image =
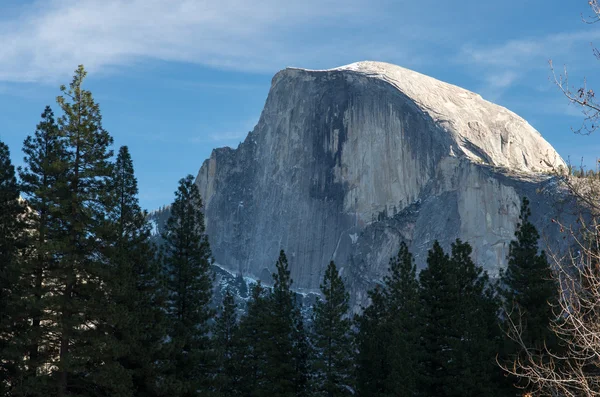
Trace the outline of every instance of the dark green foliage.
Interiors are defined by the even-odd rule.
[[[81,88],[86,73],[81,65],[76,71],[72,82],[57,99],[63,113],[56,124],[50,109],[46,108],[35,135],[26,139],[24,146],[26,168],[21,173],[25,196],[31,211],[28,217],[28,248],[21,251],[23,262],[18,283],[21,295],[18,307],[22,314],[22,320],[32,325],[18,335],[27,372],[18,384],[19,392],[31,395],[84,395],[105,393],[116,396],[129,396],[127,377],[114,359],[117,346],[106,325],[108,296],[104,281],[107,246],[102,233],[106,210],[106,205],[109,201],[108,182],[112,174],[112,166],[110,162],[112,138],[102,127],[100,111],[90,92]],[[55,363],[51,373],[46,365],[51,357]]]
[[[293,356],[292,354],[294,365],[294,388],[296,397],[303,397],[312,395],[310,381],[311,374],[310,361],[310,357],[313,355],[308,333],[305,331],[304,322],[301,313],[301,306],[295,308],[294,320],[293,343]]]
[[[15,349],[15,339],[21,331],[18,327],[20,320],[20,314],[18,309],[15,305],[20,293],[16,287],[18,283],[19,261],[18,249],[23,236],[23,225],[22,220],[23,208],[19,201],[19,188],[15,175],[15,170],[10,159],[9,149],[4,143],[0,141],[0,395],[6,395],[9,384],[14,384],[19,374],[18,368],[20,368],[19,351]]]
[[[553,316],[552,311],[552,304],[556,304],[558,299],[556,282],[553,278],[552,270],[544,251],[540,251],[538,245],[539,235],[535,227],[529,220],[531,213],[528,200],[524,197],[522,203],[519,223],[515,232],[515,239],[510,244],[507,269],[501,274],[502,293],[505,303],[504,314],[511,317],[514,321],[518,321],[517,317],[520,313],[523,326],[522,338],[526,345],[535,348],[542,348],[545,342],[552,349],[552,342],[556,342],[553,333],[548,327]]]
[[[419,300],[419,286],[416,276],[416,265],[405,243],[401,244],[398,254],[390,259],[388,274],[384,279],[384,285],[370,292],[371,304],[359,319],[358,350],[358,391],[362,395],[398,396],[418,396],[422,369],[423,353],[421,346],[420,336],[422,329],[423,314]]]
[[[498,328],[495,324],[498,307],[486,273],[470,259],[472,249],[469,244],[457,240],[452,246],[452,255],[448,257],[436,241],[427,258],[428,267],[420,273],[421,299],[424,311],[424,323],[423,337],[425,353],[424,386],[422,390],[425,395],[446,396],[494,396],[498,391],[497,378],[498,370],[494,362],[499,342]]]
[[[235,396],[238,389],[240,376],[236,353],[239,348],[237,339],[238,335],[237,310],[233,295],[227,289],[221,308],[220,313],[216,320],[214,332],[214,339],[217,356],[216,390],[218,396]]]
[[[390,357],[390,364],[393,369],[387,381],[387,388],[392,395],[413,396],[418,395],[420,376],[423,357],[420,340],[423,325],[422,308],[419,299],[419,284],[416,277],[416,267],[414,260],[405,243],[402,241],[397,256],[390,259],[389,271],[384,280],[390,332],[389,337],[390,343],[388,347],[388,353]]]
[[[349,295],[333,261],[331,261],[325,273],[321,289],[324,300],[318,300],[314,307],[313,331],[312,340],[315,350],[313,364],[314,387],[315,395],[331,397],[352,395],[351,391],[354,387],[353,376],[354,372],[353,359],[353,349],[351,329],[351,323],[348,317],[349,305]]]
[[[56,215],[60,222],[64,235],[53,243],[53,254],[58,264],[48,272],[49,282],[55,285],[47,307],[56,315],[51,319],[53,326],[49,333],[58,336],[59,357],[56,386],[58,396],[73,395],[85,395],[91,393],[108,393],[114,396],[130,396],[130,380],[114,357],[120,354],[119,347],[105,322],[107,318],[107,290],[102,287],[107,259],[106,243],[102,238],[106,206],[110,200],[109,181],[112,176],[111,152],[112,138],[103,127],[99,106],[94,101],[90,92],[81,88],[86,75],[83,66],[79,66],[69,87],[60,87],[63,94],[56,99],[64,114],[58,119],[58,125],[65,150],[62,161],[66,166],[66,174],[61,187]]]
[[[268,396],[267,373],[270,334],[267,325],[270,320],[269,296],[260,281],[251,288],[251,294],[246,313],[240,321],[238,331],[235,335],[239,348],[234,352],[235,362],[239,363],[239,370],[240,378],[239,388],[234,395],[253,396]]]
[[[387,385],[392,369],[387,350],[389,342],[389,332],[387,320],[387,307],[384,293],[381,286],[377,286],[374,290],[369,291],[370,305],[363,309],[363,313],[357,317],[356,322],[359,331],[356,337],[356,345],[358,352],[356,360],[357,372],[357,388],[360,396],[389,396]]]
[[[109,256],[110,262],[105,275],[106,284],[110,294],[108,320],[120,352],[117,359],[132,380],[132,393],[136,396],[156,396],[159,390],[159,365],[165,354],[163,345],[167,335],[166,322],[164,311],[166,296],[162,283],[154,249],[150,242],[150,226],[147,221],[147,214],[139,207],[137,195],[138,191],[132,160],[128,148],[125,146],[120,148],[114,169],[111,184],[112,201],[107,223],[106,240],[113,242]]]
[[[242,394],[253,396],[300,396],[308,394],[308,367],[309,347],[299,310],[296,306],[294,293],[291,289],[292,282],[285,253],[281,251],[276,266],[276,271],[273,275],[274,285],[272,291],[267,291],[259,284],[252,289],[247,315],[242,318],[240,325],[240,345],[244,347],[240,353]]]
[[[205,231],[204,216],[201,211],[202,203],[198,188],[193,181],[193,177],[190,175],[180,181],[163,236],[165,257],[164,270],[167,280],[167,310],[170,340],[169,347],[171,354],[168,361],[168,376],[166,383],[170,396],[195,396],[204,393],[210,389],[210,375],[213,370],[209,365],[215,359],[211,357],[211,348],[208,337],[209,321],[213,315],[213,311],[209,306],[212,294],[211,251]]]
[[[16,395],[22,394],[43,396],[49,394],[50,383],[49,372],[40,370],[50,363],[52,358],[58,355],[58,344],[56,339],[51,336],[48,324],[53,320],[46,309],[53,304],[51,297],[59,283],[49,282],[49,273],[55,271],[59,265],[58,242],[67,240],[66,230],[61,216],[62,197],[66,194],[68,170],[66,142],[55,121],[52,110],[47,106],[42,115],[42,120],[38,125],[34,135],[26,137],[23,147],[25,167],[19,170],[23,194],[29,210],[27,218],[28,228],[32,231],[28,244],[28,249],[24,251],[19,280],[21,298],[18,309],[23,313],[23,321],[30,321],[29,326],[22,329],[17,342],[24,359],[23,363],[28,369],[23,375],[14,391]]]
[[[295,395],[296,370],[294,360],[294,342],[295,320],[294,294],[291,290],[292,281],[285,252],[281,251],[276,266],[276,271],[273,275],[274,285],[268,301],[270,312],[270,318],[266,326],[266,331],[270,337],[266,340],[268,355],[264,386],[264,391],[270,395],[285,396],[291,396]]]
[[[522,203],[519,220],[515,233],[515,238],[510,244],[507,269],[501,275],[502,296],[504,303],[501,317],[503,330],[509,332],[510,322],[521,326],[521,338],[525,345],[533,349],[541,349],[547,347],[551,352],[560,353],[560,347],[556,336],[549,327],[550,323],[554,319],[552,306],[558,303],[558,287],[553,275],[551,267],[544,251],[540,251],[538,245],[539,235],[535,227],[529,220],[531,213],[528,199],[524,197]],[[506,336],[504,348],[502,352],[503,359],[509,366],[520,353],[519,345]]]
[[[451,279],[453,271],[450,267],[450,259],[436,240],[428,254],[427,263],[427,268],[420,273],[420,280],[422,295],[421,300],[425,310],[424,317],[429,323],[425,328],[423,338],[424,345],[426,352],[424,374],[425,378],[424,389],[435,395],[444,395],[444,382],[448,379],[440,379],[441,375],[445,374],[446,366],[453,357],[448,357],[450,347],[445,339],[447,333],[453,323],[453,317],[458,310],[456,303],[446,299],[446,295],[455,282]],[[438,355],[439,350],[443,350]]]

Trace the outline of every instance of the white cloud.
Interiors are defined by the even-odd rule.
[[[496,88],[504,88],[509,86],[517,79],[518,75],[516,72],[508,70],[510,71],[506,71],[498,73],[494,73],[486,77],[487,82],[491,87]]]
[[[517,67],[536,58],[542,57],[557,56],[563,55],[572,51],[574,45],[587,44],[596,40],[600,39],[600,31],[596,29],[586,29],[581,31],[552,34],[539,37],[514,40],[510,40],[497,46],[488,47],[478,46],[480,47],[464,46],[461,56],[475,63],[494,66]]]
[[[588,28],[582,30],[506,41],[495,46],[470,44],[463,47],[455,60],[457,63],[464,64],[475,71],[472,75],[478,77],[482,85],[478,91],[491,94],[496,100],[512,87],[526,85],[537,91],[546,90],[551,84],[546,80],[550,76],[549,59],[556,59],[557,63],[568,62],[570,69],[581,71],[593,60],[590,43],[600,40],[600,30]],[[562,68],[556,72],[562,72]]]
[[[305,56],[331,48],[331,44],[321,38],[310,37],[311,29],[322,24],[330,28],[347,23],[349,19],[366,20],[374,8],[362,7],[368,0],[313,0],[295,1],[263,0],[251,1],[241,0],[37,0],[22,9],[19,18],[0,22],[0,81],[54,81],[70,76],[77,64],[84,63],[89,71],[105,71],[150,59],[156,60],[188,62],[223,68],[251,71],[274,71],[289,62],[296,62]]]

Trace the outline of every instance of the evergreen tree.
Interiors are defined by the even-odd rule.
[[[392,368],[387,350],[390,337],[389,323],[387,319],[387,308],[385,294],[381,286],[377,286],[369,292],[370,305],[363,309],[362,315],[356,317],[356,323],[358,330],[355,343],[357,348],[356,363],[356,370],[357,388],[359,396],[386,396],[390,395],[387,388]]]
[[[553,317],[551,305],[557,302],[557,285],[552,276],[552,271],[545,252],[540,250],[538,245],[539,235],[535,227],[529,220],[531,213],[528,199],[524,196],[518,223],[515,233],[515,240],[510,242],[507,268],[501,275],[502,294],[505,302],[504,315],[513,316],[513,321],[518,321],[516,316],[520,315],[524,328],[521,336],[526,345],[535,348],[541,348],[545,344],[551,348],[556,341],[554,335],[549,328],[550,321]]]
[[[18,290],[14,290],[19,278],[19,270],[18,255],[19,241],[22,237],[23,226],[22,222],[23,208],[19,202],[19,188],[15,175],[15,170],[11,162],[8,146],[0,141],[0,395],[6,395],[10,385],[14,385],[18,375],[19,359],[19,351],[15,351],[14,339],[17,335],[19,330],[16,325],[19,321],[20,313],[14,304],[18,297]]]
[[[552,305],[557,304],[558,300],[558,287],[553,275],[551,267],[544,251],[540,251],[538,245],[539,235],[535,227],[529,220],[531,213],[528,199],[523,197],[519,219],[515,234],[515,239],[510,242],[507,269],[501,273],[501,279],[503,306],[501,320],[504,331],[510,330],[509,321],[522,326],[520,337],[526,346],[539,350],[547,347],[551,352],[560,353],[558,339],[549,326],[554,317]],[[510,365],[519,354],[520,347],[507,336],[504,345],[503,357]]]
[[[282,249],[276,264],[276,272],[272,275],[274,282],[273,288],[269,298],[270,320],[266,325],[269,337],[267,341],[267,360],[265,389],[266,393],[283,397],[295,395],[297,377],[294,354],[295,308],[294,294],[291,289],[292,281],[289,270],[287,258]]]
[[[235,362],[239,364],[239,373],[240,377],[238,387],[234,389],[234,395],[253,396],[269,396],[268,381],[266,375],[268,362],[267,358],[270,335],[266,326],[271,319],[269,303],[269,296],[260,281],[252,287],[246,314],[241,318],[238,330],[233,336],[238,342],[234,351]]]
[[[458,309],[450,299],[449,292],[452,285],[450,278],[452,273],[449,257],[436,240],[428,254],[427,267],[420,273],[421,299],[424,311],[424,318],[428,323],[424,330],[423,339],[425,351],[424,386],[425,395],[429,394],[434,395],[445,396],[443,388],[443,379],[438,378],[440,373],[451,359],[447,341],[438,338],[446,335],[452,324],[452,317]],[[441,355],[435,355],[441,349]]]
[[[29,210],[27,219],[30,236],[30,249],[24,251],[20,274],[20,294],[19,309],[30,323],[22,329],[17,343],[24,358],[24,365],[28,370],[14,391],[14,395],[45,396],[51,393],[51,381],[47,367],[58,354],[58,342],[49,331],[48,326],[52,320],[46,308],[52,304],[50,298],[60,281],[48,279],[49,272],[55,272],[59,264],[59,259],[57,242],[66,240],[64,224],[60,218],[61,208],[61,200],[66,191],[68,170],[66,142],[57,125],[51,108],[47,106],[33,136],[29,136],[25,139],[23,147],[25,167],[19,169],[23,194]]]
[[[310,358],[312,355],[312,348],[309,340],[309,336],[304,326],[304,320],[301,313],[302,304],[300,304],[295,308],[294,319],[293,346],[293,355],[295,376],[294,381],[295,397],[304,397],[312,395],[310,381],[311,373],[310,362]]]
[[[167,334],[166,327],[166,319],[164,314],[165,296],[154,248],[150,242],[151,234],[146,212],[140,209],[137,196],[138,190],[131,156],[127,147],[123,145],[118,153],[111,183],[112,203],[107,223],[106,240],[115,242],[111,248],[110,261],[105,277],[110,296],[109,323],[116,338],[120,353],[118,361],[133,380],[133,396],[157,396],[160,375],[158,364],[164,358],[163,345]]]
[[[497,352],[499,336],[495,325],[498,308],[486,274],[469,259],[472,250],[469,244],[457,240],[452,246],[452,257],[447,256],[436,241],[428,256],[426,268],[420,274],[421,294],[421,301],[425,311],[423,336],[425,353],[424,384],[422,391],[425,395],[448,396],[457,396],[478,395],[493,396],[497,393],[495,357]]]
[[[259,284],[253,287],[247,313],[240,322],[240,344],[245,347],[241,353],[242,394],[259,397],[274,396],[300,396],[308,393],[308,343],[299,310],[295,301],[295,296],[291,288],[292,282],[286,256],[282,249],[276,265],[276,271],[273,275],[274,285],[269,293]]]
[[[63,237],[53,242],[53,256],[58,262],[46,275],[53,287],[45,310],[53,314],[48,334],[57,336],[58,351],[55,387],[59,397],[106,393],[115,396],[131,396],[130,380],[114,357],[119,354],[118,347],[106,321],[108,317],[107,291],[104,280],[107,257],[107,243],[102,237],[107,204],[110,200],[108,185],[112,172],[112,165],[110,161],[112,138],[103,127],[99,106],[93,99],[91,92],[81,88],[87,73],[80,64],[68,88],[61,86],[62,95],[56,98],[63,113],[57,122],[65,151],[61,160],[66,166],[66,174],[59,185],[61,189],[54,216],[60,221]]]
[[[218,396],[235,396],[239,387],[239,369],[236,354],[237,348],[238,327],[235,300],[228,288],[224,297],[220,312],[215,324],[214,338],[216,350],[218,355],[217,358],[218,365],[216,379],[216,388]]]
[[[313,334],[312,342],[315,348],[315,358],[313,363],[315,395],[331,397],[352,395],[353,386],[353,350],[351,328],[351,323],[348,317],[349,305],[349,295],[346,291],[343,281],[338,272],[335,264],[332,260],[326,270],[324,278],[320,287],[324,300],[319,299],[314,305]]]
[[[386,304],[388,308],[387,317],[390,333],[389,338],[390,342],[387,351],[390,357],[391,372],[386,387],[390,395],[413,396],[418,395],[421,367],[423,356],[420,340],[422,328],[422,312],[419,300],[419,284],[416,277],[416,267],[413,257],[405,243],[402,241],[397,256],[390,259],[388,275],[384,279]]]
[[[210,342],[208,337],[209,321],[214,313],[210,306],[212,291],[211,254],[208,238],[205,232],[204,216],[201,210],[202,202],[198,188],[190,175],[180,181],[163,236],[165,256],[164,271],[166,275],[168,295],[167,308],[171,352],[169,374],[170,396],[188,396],[205,395],[211,387],[210,378],[212,369],[209,364],[212,359]]]
[[[371,304],[364,312],[359,321],[358,348],[358,390],[361,395],[370,395],[374,393],[383,396],[418,396],[423,355],[420,338],[422,325],[422,312],[419,300],[419,284],[416,277],[416,265],[405,243],[401,243],[398,254],[390,259],[388,273],[384,278],[383,285],[370,292]]]

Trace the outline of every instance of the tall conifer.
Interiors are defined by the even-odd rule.
[[[551,352],[560,353],[560,348],[557,337],[549,327],[553,319],[553,305],[558,304],[558,288],[545,252],[538,247],[539,233],[529,219],[531,215],[528,198],[523,197],[518,224],[515,233],[515,239],[510,243],[507,268],[501,274],[500,282],[503,305],[501,319],[502,327],[507,334],[511,327],[508,322],[521,326],[521,338],[526,346],[539,350],[547,347]],[[501,358],[508,366],[521,354],[519,345],[505,335],[505,343]]]
[[[110,200],[108,184],[112,175],[111,150],[112,138],[103,127],[99,105],[95,102],[90,91],[83,89],[83,82],[87,73],[81,64],[68,87],[61,86],[62,95],[56,97],[63,114],[58,118],[58,127],[64,143],[65,152],[62,162],[66,163],[66,174],[60,185],[65,187],[60,193],[56,216],[60,221],[64,236],[53,243],[57,264],[47,275],[56,288],[52,291],[50,305],[46,309],[53,313],[51,334],[58,337],[57,377],[56,384],[58,397],[83,395],[102,392],[117,396],[129,396],[131,392],[128,376],[113,358],[119,353],[109,326],[106,324],[108,292],[103,279],[107,263],[107,243],[102,237],[107,206]]]
[[[356,319],[358,331],[355,342],[357,351],[356,358],[356,377],[358,394],[366,396],[389,396],[388,383],[392,369],[390,358],[387,351],[389,343],[390,328],[387,319],[387,307],[385,293],[381,285],[369,291],[370,303]]]
[[[458,239],[452,246],[452,255],[448,256],[436,241],[428,256],[427,267],[420,273],[421,293],[421,302],[425,311],[423,336],[425,352],[424,381],[422,391],[425,395],[448,396],[484,395],[491,396],[498,392],[498,386],[495,382],[498,371],[495,365],[495,358],[498,346],[498,328],[495,324],[498,307],[486,273],[470,259],[472,248]]]
[[[271,318],[268,293],[260,281],[252,287],[246,313],[240,320],[240,325],[234,337],[238,342],[237,348],[234,352],[235,361],[239,363],[239,370],[240,379],[238,387],[233,389],[240,395],[261,397],[269,395],[267,372],[269,363],[268,354],[270,350],[269,341],[270,335],[266,326]]]
[[[354,372],[353,363],[353,349],[351,329],[351,323],[349,317],[349,295],[345,288],[343,281],[337,270],[335,263],[331,261],[326,270],[321,287],[324,300],[319,299],[314,306],[313,332],[312,339],[315,349],[315,357],[313,361],[313,371],[315,394],[319,396],[334,397],[351,395],[354,387],[353,376]]]
[[[293,343],[294,379],[294,387],[296,397],[306,397],[312,395],[312,389],[310,381],[311,376],[310,359],[313,354],[312,346],[310,342],[308,333],[305,328],[304,323],[304,319],[302,315],[302,304],[298,303],[295,309],[294,318]]]
[[[523,197],[519,219],[515,234],[515,238],[510,244],[507,268],[501,275],[502,294],[505,302],[505,315],[510,315],[517,324],[519,315],[524,328],[521,336],[526,345],[535,348],[542,348],[545,343],[552,351],[552,343],[556,342],[555,337],[549,327],[552,316],[552,304],[556,304],[558,299],[556,282],[553,278],[552,270],[545,254],[538,246],[539,234],[529,219],[531,212],[528,199]]]
[[[215,321],[214,339],[217,356],[216,388],[218,396],[225,397],[237,395],[237,390],[239,386],[239,364],[236,356],[236,352],[240,347],[238,341],[238,326],[235,299],[228,288],[225,295],[221,306],[219,315]]]
[[[150,241],[151,234],[146,212],[140,209],[137,196],[138,190],[132,160],[127,146],[122,146],[119,151],[113,172],[111,184],[112,201],[107,224],[106,237],[107,241],[114,242],[110,251],[110,260],[105,277],[110,297],[109,323],[115,336],[119,350],[118,361],[132,379],[132,390],[134,396],[154,396],[158,394],[160,381],[159,364],[164,358],[164,343],[167,333],[164,311],[166,298],[154,249]]]
[[[49,366],[58,354],[58,341],[50,331],[51,317],[46,309],[52,305],[51,296],[58,293],[60,282],[49,277],[51,273],[55,274],[59,265],[58,242],[66,240],[64,224],[61,218],[61,201],[66,193],[68,168],[66,142],[55,120],[51,108],[47,106],[42,115],[42,119],[33,135],[26,138],[23,147],[25,167],[19,169],[24,198],[29,209],[27,220],[30,233],[30,248],[24,253],[20,281],[22,298],[20,308],[30,323],[23,331],[19,341],[28,371],[18,386],[17,393],[33,396],[44,396],[50,394],[51,383]]]
[[[266,384],[268,393],[284,397],[295,395],[296,368],[294,362],[295,298],[291,287],[292,283],[287,258],[282,249],[276,264],[276,271],[273,275],[274,285],[269,298],[270,320],[266,325],[266,332],[270,335],[267,341],[268,361],[266,371]]]
[[[167,280],[167,314],[169,323],[170,377],[171,396],[193,396],[202,395],[211,389],[211,373],[214,369],[209,365],[214,359],[211,354],[211,348],[208,337],[209,321],[213,315],[213,311],[210,307],[212,292],[211,252],[205,228],[201,197],[197,186],[190,175],[180,181],[163,236],[165,257],[164,270]]]
[[[388,328],[390,333],[389,338],[390,342],[387,352],[390,358],[391,371],[386,387],[391,395],[413,396],[418,395],[420,384],[422,368],[423,353],[420,342],[423,324],[422,309],[419,299],[419,285],[416,275],[416,267],[413,257],[405,243],[402,241],[397,256],[390,258],[388,274],[384,279],[385,291],[385,297],[388,309],[386,319],[389,324]]]
[[[291,289],[292,282],[286,256],[282,249],[276,264],[276,272],[272,275],[274,282],[272,290],[268,291],[259,284],[253,287],[247,313],[241,320],[239,329],[240,343],[245,348],[241,351],[242,395],[259,396],[300,396],[308,394],[308,364],[309,346],[301,317],[299,308],[296,304],[295,294]]]
[[[4,395],[8,393],[9,385],[14,385],[19,373],[20,362],[19,351],[15,350],[15,338],[20,330],[16,327],[19,322],[20,313],[15,303],[18,299],[19,292],[16,288],[19,278],[19,240],[23,238],[23,225],[22,220],[23,208],[19,201],[19,187],[15,175],[15,170],[10,159],[9,147],[0,140],[0,394]]]
[[[358,392],[365,395],[377,394],[383,396],[411,396],[418,395],[423,367],[423,353],[420,339],[422,330],[423,314],[419,299],[419,284],[416,277],[416,268],[413,258],[403,241],[396,256],[390,258],[388,273],[384,278],[384,284],[370,291],[371,305],[365,309],[358,322],[359,330],[357,339],[358,357]]]

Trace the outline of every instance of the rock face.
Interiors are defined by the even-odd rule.
[[[401,241],[405,241],[415,255],[419,268],[424,266],[427,251],[436,238],[447,248],[458,237],[473,244],[475,260],[494,275],[504,265],[519,213],[521,197],[525,194],[531,199],[535,222],[544,234],[551,217],[557,216],[556,193],[550,171],[565,164],[553,148],[523,119],[506,109],[484,100],[477,94],[397,66],[376,62],[361,62],[338,68],[319,71],[288,68],[276,74],[259,122],[237,149],[215,149],[201,167],[196,181],[204,198],[208,232],[215,260],[228,270],[268,281],[279,251],[283,248],[288,255],[295,288],[307,291],[317,291],[328,261],[335,260],[351,287],[356,302],[363,301],[366,289],[386,273],[389,258],[396,252]],[[556,234],[549,228],[546,234],[552,238]]]

